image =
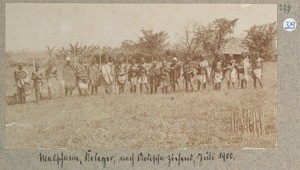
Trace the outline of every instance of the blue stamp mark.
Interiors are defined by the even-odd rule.
[[[290,32],[291,31],[295,30],[297,26],[297,22],[293,19],[292,18],[288,18],[283,22],[283,26],[285,30]]]

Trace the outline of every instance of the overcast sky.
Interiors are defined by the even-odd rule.
[[[46,49],[47,45],[59,47],[69,44],[69,42],[77,42],[88,44],[96,43],[102,45],[119,46],[124,39],[135,40],[141,35],[140,31],[142,27],[148,29],[152,29],[155,31],[166,31],[169,35],[169,40],[171,44],[178,40],[178,34],[182,29],[183,25],[193,21],[205,24],[217,18],[225,18],[229,19],[240,18],[235,28],[234,36],[242,36],[244,30],[248,29],[254,24],[258,25],[267,23],[277,21],[277,5],[266,4],[252,5],[235,5],[182,4],[23,4],[20,3],[16,4],[6,4],[6,50],[33,49]]]

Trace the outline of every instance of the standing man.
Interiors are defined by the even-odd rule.
[[[172,60],[172,64],[170,66],[170,76],[171,86],[171,90],[174,92],[176,92],[176,84],[180,90],[179,82],[178,80],[180,76],[180,72],[181,68],[179,64],[177,64],[177,59],[175,56]]]
[[[258,53],[255,53],[255,57],[256,57],[252,64],[253,68],[253,77],[252,75],[253,79],[254,87],[257,88],[257,80],[262,88],[263,87],[262,82],[262,74],[263,64],[263,60],[259,55]]]
[[[115,75],[114,72],[114,66],[112,60],[112,58],[107,56],[105,56],[105,62],[102,66],[102,74],[106,83],[105,88],[105,90],[106,94],[110,94],[112,91],[112,85],[114,82]]]
[[[55,66],[54,68],[54,61],[50,61],[47,68],[46,68],[45,72],[45,76],[47,80],[48,84],[48,91],[49,97],[50,99],[54,96],[52,95],[55,94],[58,90],[59,86],[58,81],[58,72],[56,68]]]
[[[188,91],[188,86],[190,86],[192,92],[194,91],[192,83],[192,78],[194,75],[193,70],[191,66],[191,59],[189,58],[187,58],[186,61],[183,66],[183,73],[182,77],[183,75],[185,82],[186,91]]]
[[[143,91],[143,87],[144,85],[148,93],[149,90],[147,84],[148,83],[147,78],[147,70],[145,66],[144,59],[145,58],[141,58],[140,65],[139,63],[138,70],[138,82],[140,85],[140,93],[144,92]]]
[[[233,89],[235,87],[235,83],[238,78],[238,73],[236,67],[237,66],[235,60],[231,54],[230,59],[227,63],[227,67],[222,69],[225,71],[225,78],[226,76],[228,90],[229,90],[231,85],[232,85]]]
[[[83,58],[80,57],[78,63],[75,68],[76,74],[77,84],[80,97],[82,94],[83,96],[83,91],[86,97],[88,94],[88,88],[89,78],[87,66],[83,63]]]
[[[73,66],[71,64],[71,59],[68,55],[68,57],[66,57],[66,63],[63,69],[63,77],[65,84],[65,96],[69,96],[68,95],[69,92],[71,98],[72,94],[72,93],[76,86],[76,79],[75,70]]]
[[[132,63],[128,72],[128,78],[130,82],[130,93],[136,93],[136,88],[138,80],[138,66],[137,62],[135,58],[133,58],[132,61]]]
[[[96,59],[97,56],[95,54],[92,59],[92,63],[89,68],[89,76],[90,80],[91,94],[97,94],[98,92],[98,87],[100,84],[100,71],[101,73],[100,65],[97,64]]]
[[[29,83],[29,79],[28,72],[22,67],[24,67],[24,63],[22,62],[18,62],[18,66],[17,70],[14,71],[14,76],[17,88],[17,93],[19,100],[21,103],[25,103],[26,101],[26,92],[28,89]]]
[[[36,63],[35,66],[35,70],[32,74],[31,80],[33,80],[33,87],[35,91],[36,99],[37,103],[38,102],[42,99],[41,96],[41,90],[44,78],[43,72],[40,70],[40,66],[39,63]]]
[[[198,89],[199,91],[202,84],[202,89],[206,89],[206,85],[208,74],[207,70],[209,66],[207,61],[205,60],[203,56],[200,56],[199,59],[199,61],[197,65],[197,75],[198,85]]]
[[[248,87],[249,73],[250,65],[248,55],[249,54],[243,53],[243,60],[241,61],[239,70],[240,74],[239,73],[240,77],[240,81],[242,90],[243,88],[247,88]]]
[[[221,58],[221,57],[219,54],[217,57],[216,55],[215,62],[214,60],[212,68],[213,74],[212,73],[213,78],[214,88],[215,91],[219,91],[221,88],[221,84],[223,77],[223,64]]]
[[[162,92],[164,93],[168,93],[168,88],[170,85],[170,71],[168,67],[167,66],[167,62],[164,60],[162,63],[162,67],[160,68],[161,78]]]
[[[152,94],[157,93],[157,90],[159,83],[160,72],[158,68],[157,67],[157,62],[155,61],[153,61],[152,65],[149,70],[149,75],[148,73],[150,88],[150,93]]]
[[[116,66],[117,82],[117,83],[119,87],[119,94],[124,93],[124,89],[126,81],[127,70],[127,66],[125,62],[124,58],[120,58],[119,64]]]

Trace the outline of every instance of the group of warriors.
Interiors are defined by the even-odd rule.
[[[134,57],[129,65],[124,58],[120,58],[117,63],[113,62],[112,58],[105,56],[105,62],[100,66],[96,61],[95,55],[92,57],[92,61],[90,65],[84,63],[83,58],[79,58],[78,62],[74,67],[71,63],[71,57],[66,57],[66,63],[62,70],[62,76],[61,86],[64,90],[65,96],[72,96],[72,93],[77,86],[80,97],[98,93],[98,87],[104,84],[105,88],[105,93],[111,94],[113,85],[117,86],[118,93],[124,93],[126,81],[130,83],[130,93],[136,93],[138,86],[140,93],[156,94],[160,86],[162,93],[176,92],[181,89],[179,79],[183,78],[185,90],[194,92],[193,82],[196,78],[198,91],[206,89],[209,81],[213,86],[213,90],[217,91],[221,90],[222,80],[226,80],[228,89],[238,86],[243,89],[248,88],[248,79],[252,75],[254,88],[256,88],[258,83],[262,88],[262,79],[263,59],[257,54],[251,64],[247,53],[243,53],[243,59],[238,63],[232,56],[225,62],[220,55],[216,55],[211,67],[206,59],[202,56],[197,57],[196,61],[188,57],[183,64],[179,64],[175,56],[169,66],[165,59],[159,67],[157,60],[152,62],[150,68],[147,67],[144,59],[141,57],[139,61]],[[31,78],[37,101],[40,101],[45,93],[51,98],[54,90],[58,89],[58,72],[53,62],[49,62],[44,72],[40,69],[40,65],[36,63]],[[19,61],[17,70],[14,73],[15,80],[17,87],[17,94],[21,103],[25,102],[28,89],[29,89],[30,79],[27,72],[24,68],[24,64]]]

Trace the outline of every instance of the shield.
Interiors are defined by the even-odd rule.
[[[64,84],[67,89],[69,89],[73,90],[75,88],[76,84],[76,77],[74,71],[71,67],[65,67],[63,70],[63,74]]]
[[[60,93],[59,82],[56,78],[50,78],[48,81],[48,85],[49,91],[51,95],[52,98],[56,98],[59,97]]]
[[[110,85],[113,84],[114,80],[114,72],[113,68],[108,65],[109,64],[104,64],[102,67],[102,74],[105,81],[107,83]]]
[[[40,90],[41,96],[44,100],[45,99],[49,97],[49,93],[48,84],[46,81],[43,81],[41,85],[41,92]]]

